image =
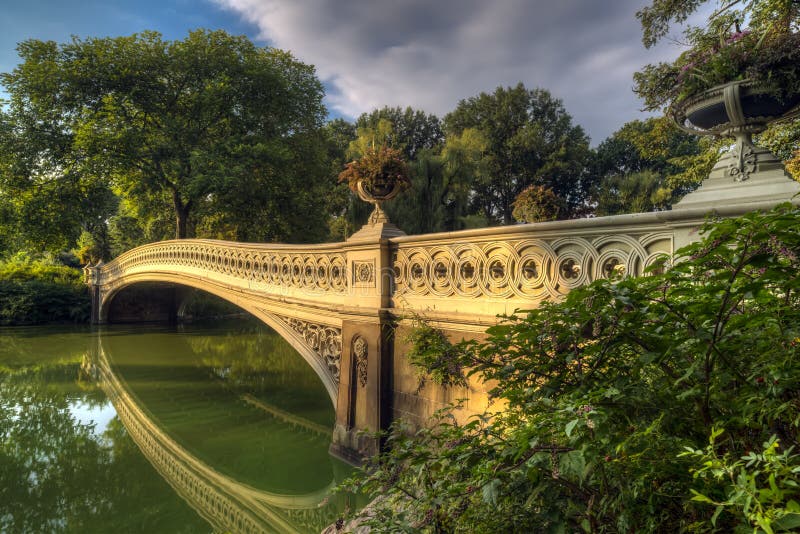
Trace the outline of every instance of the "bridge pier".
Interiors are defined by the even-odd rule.
[[[343,346],[335,425],[330,449],[332,454],[350,463],[359,464],[363,458],[376,454],[380,447],[380,441],[373,433],[389,427],[391,414],[391,390],[389,386],[391,363],[391,327],[385,315],[372,322],[348,321],[343,323],[342,332]]]

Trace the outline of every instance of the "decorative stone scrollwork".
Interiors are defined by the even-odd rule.
[[[366,340],[362,337],[358,335],[354,337],[352,344],[352,352],[355,362],[357,378],[360,386],[365,387],[368,380],[368,346]]]
[[[731,150],[729,158],[728,173],[736,182],[742,182],[748,180],[751,174],[756,172],[757,164],[757,158],[755,148],[751,143],[744,140],[738,140]]]
[[[375,266],[373,261],[353,261],[353,286],[370,287],[374,287],[375,283]]]
[[[342,349],[342,342],[341,329],[288,317],[280,318],[296,332],[301,335],[310,348],[315,352],[320,359],[328,368],[336,384],[339,384],[340,370],[340,364]]]
[[[420,245],[412,242],[400,244],[394,258],[395,295],[442,297],[491,298],[495,299],[518,298],[537,300],[560,297],[570,290],[598,279],[620,274],[640,274],[659,257],[672,254],[672,239],[670,233],[649,233],[637,235],[611,234],[590,238],[575,236],[556,238],[551,240],[539,239],[496,240],[479,243],[465,242],[461,239],[451,244]]]

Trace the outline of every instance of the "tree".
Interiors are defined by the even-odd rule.
[[[473,187],[486,179],[484,159],[486,141],[476,129],[467,129],[459,136],[449,136],[440,151],[435,148],[419,150],[416,158],[410,165],[412,183],[410,190],[405,192],[387,206],[387,212],[392,220],[408,234],[417,234],[459,230],[469,227],[486,226],[485,222],[470,216],[469,200]]]
[[[595,211],[597,215],[650,211],[654,209],[667,209],[683,196],[697,187],[707,176],[717,159],[721,143],[714,143],[708,138],[699,138],[679,130],[667,116],[628,122],[601,143],[593,153],[590,167],[592,174],[600,180],[594,192]]]
[[[559,212],[562,208],[558,198],[550,189],[543,186],[532,185],[521,192],[513,203],[513,216],[518,221],[531,223],[555,220],[558,216]]]
[[[644,213],[664,208],[665,198],[664,184],[662,176],[652,171],[642,171],[629,174],[617,174],[604,177],[600,183],[596,195],[596,204],[595,213],[599,216],[605,216],[626,213]]]
[[[312,68],[295,60],[289,53],[277,49],[257,47],[244,37],[233,37],[222,31],[196,30],[181,41],[164,41],[157,32],[146,32],[128,37],[77,39],[65,44],[29,40],[17,47],[23,62],[2,80],[11,96],[11,111],[21,111],[32,120],[25,130],[32,131],[39,124],[53,124],[58,135],[52,141],[79,163],[80,170],[113,182],[128,197],[165,195],[173,206],[177,238],[188,237],[192,215],[202,204],[207,212],[230,208],[230,202],[217,206],[214,201],[247,193],[239,187],[240,180],[254,174],[263,179],[247,185],[259,187],[285,182],[287,194],[297,190],[295,173],[309,171],[293,157],[293,150],[309,148],[314,133],[320,128],[325,112],[322,102],[323,89]],[[261,200],[251,209],[237,204],[237,221],[283,215],[272,211],[268,202]],[[313,190],[322,178],[316,170],[303,178]],[[35,157],[47,160],[50,153],[47,142]]]
[[[493,94],[482,93],[475,97],[460,101],[456,109],[444,118],[447,136],[460,135],[466,128],[476,128],[486,139],[489,145],[486,153],[489,181],[476,185],[473,203],[487,218],[507,224],[513,223],[512,204],[521,191],[532,184],[550,187],[562,200],[565,207],[563,218],[579,214],[585,206],[592,179],[584,172],[589,152],[589,140],[581,127],[573,125],[571,116],[565,111],[561,102],[544,89],[527,90],[521,83],[514,87],[498,87]]]
[[[0,109],[0,240],[8,251],[26,249],[59,251],[71,248],[82,231],[97,228],[116,208],[116,199],[101,176],[82,168],[80,157],[70,149],[70,138],[63,125],[63,119],[56,110],[41,114],[33,112],[31,103],[18,99],[13,95],[7,110]],[[46,71],[36,83],[47,84],[52,81]]]
[[[445,141],[440,119],[436,116],[408,107],[404,110],[399,107],[392,108],[387,106],[361,115],[356,122],[356,127],[362,129],[369,128],[374,130],[382,120],[391,123],[392,127],[391,137],[388,141],[389,146],[401,150],[409,161],[415,160],[421,151],[427,149],[435,149]]]

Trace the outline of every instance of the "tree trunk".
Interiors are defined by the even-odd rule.
[[[183,239],[187,238],[188,218],[190,210],[190,202],[184,204],[180,194],[177,190],[173,190],[173,197],[176,220],[176,239]]]

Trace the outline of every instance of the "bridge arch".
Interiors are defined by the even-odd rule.
[[[115,298],[125,289],[146,283],[166,283],[178,287],[193,288],[209,293],[226,301],[249,313],[271,328],[290,344],[311,367],[322,382],[335,410],[337,405],[339,372],[339,358],[341,354],[341,326],[317,324],[309,326],[307,322],[288,316],[282,317],[266,308],[254,299],[244,298],[241,291],[191,275],[160,272],[148,272],[131,274],[117,280],[113,287],[99,295],[98,315],[101,323],[108,324],[110,307]]]

